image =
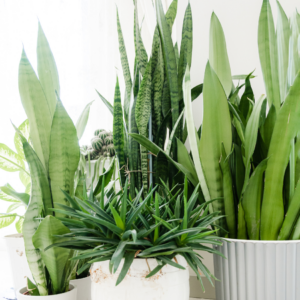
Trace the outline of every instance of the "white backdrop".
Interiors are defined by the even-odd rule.
[[[116,4],[118,8],[130,64],[132,70],[134,57],[133,32],[133,0],[0,0],[0,142],[4,143],[13,148],[13,140],[14,130],[10,124],[10,120],[17,125],[23,122],[26,117],[19,98],[18,87],[18,65],[23,45],[32,64],[36,68],[36,53],[37,22],[39,18],[48,39],[57,63],[61,86],[61,99],[75,123],[86,103],[96,99],[91,108],[90,119],[81,144],[88,144],[95,129],[100,128],[112,129],[112,117],[95,93],[95,88],[99,90],[108,100],[112,102],[114,89],[116,74],[122,75],[119,58],[116,25]],[[194,41],[193,58],[191,74],[192,78],[192,85],[202,83],[205,65],[208,58],[209,26],[211,14],[214,10],[221,22],[225,33],[231,66],[232,74],[247,74],[256,69],[257,78],[253,80],[254,90],[257,98],[264,92],[264,88],[259,61],[257,43],[257,33],[258,21],[262,0],[212,0],[208,1],[190,0],[193,14],[194,30]],[[153,30],[155,25],[155,13],[152,0],[138,0],[140,13],[140,22],[144,18],[142,33],[145,45],[149,55],[151,47]],[[172,35],[180,42],[183,16],[188,0],[178,0],[178,14]],[[0,186],[8,182],[15,188],[22,191],[23,187],[15,173],[8,173],[0,170]],[[300,8],[299,0],[283,0],[282,5],[289,17],[296,8]],[[198,100],[194,105],[195,119],[199,126],[202,118],[201,104]],[[270,0],[276,22],[277,10],[275,0]],[[11,227],[0,231],[0,237],[15,230]],[[0,201],[0,212],[4,212],[7,206]],[[124,83],[121,77],[121,91],[124,91]],[[171,0],[162,0],[165,7]]]

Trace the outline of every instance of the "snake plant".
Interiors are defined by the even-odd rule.
[[[216,219],[223,218],[216,213],[208,214],[208,203],[199,205],[198,199],[198,186],[189,194],[188,189],[188,182],[186,178],[183,190],[168,189],[162,181],[163,197],[155,192],[156,188],[150,189],[143,198],[143,189],[137,191],[134,200],[128,193],[128,180],[120,193],[109,195],[105,203],[104,196],[99,199],[95,198],[92,191],[86,199],[73,198],[66,194],[71,206],[54,209],[57,214],[66,215],[71,218],[59,218],[71,231],[65,234],[56,235],[57,242],[45,249],[45,253],[57,247],[79,251],[78,256],[73,257],[72,260],[85,260],[86,263],[79,272],[89,268],[92,263],[110,260],[110,269],[114,273],[118,270],[122,259],[126,259],[115,284],[120,284],[125,277],[134,259],[156,258],[159,266],[149,272],[145,278],[153,276],[168,264],[179,269],[186,269],[177,263],[176,255],[182,255],[196,274],[203,287],[200,271],[207,277],[210,283],[213,276],[203,263],[201,256],[195,251],[200,250],[220,254],[214,249],[205,245],[207,244],[220,245],[219,237],[215,235],[215,231],[208,228]]]
[[[221,25],[215,14],[211,16],[209,61],[206,66],[203,87],[203,121],[200,132],[195,131],[191,105],[192,99],[189,69],[187,65],[183,85],[185,110],[191,156],[178,139],[181,154],[175,162],[162,148],[137,134],[130,135],[155,155],[164,155],[181,172],[185,174],[193,185],[200,184],[204,201],[219,199],[209,205],[210,213],[219,211],[227,217],[214,224],[224,228],[218,233],[223,236],[242,239],[283,240],[300,238],[299,158],[300,106],[299,108],[300,86],[298,41],[300,16],[296,11],[290,23],[278,1],[278,22],[276,31],[269,1],[263,0],[258,29],[258,45],[262,70],[267,94],[255,99],[251,84],[252,73],[244,77],[231,75],[224,33]],[[245,83],[241,85],[232,83],[237,79],[245,79]],[[240,98],[239,93],[243,86],[244,90]]]
[[[153,181],[158,184],[161,178],[171,187],[180,182],[178,178],[176,168],[170,164],[164,155],[155,156],[144,147],[139,145],[136,140],[132,138],[131,134],[139,134],[146,138],[150,137],[160,148],[164,148],[168,137],[168,133],[174,132],[179,140],[184,143],[186,139],[186,127],[183,127],[183,119],[178,122],[184,107],[182,86],[181,82],[187,65],[191,66],[192,54],[192,17],[190,4],[188,4],[183,21],[182,36],[180,55],[177,56],[178,50],[177,45],[173,46],[172,35],[172,28],[177,12],[177,0],[173,0],[165,14],[162,7],[161,0],[156,0],[155,5],[157,20],[157,25],[154,32],[151,53],[147,54],[142,40],[136,0],[135,2],[134,23],[135,59],[133,77],[131,74],[118,11],[117,12],[117,25],[121,62],[125,84],[125,89],[123,105],[120,96],[119,79],[117,78],[113,105],[98,92],[101,99],[113,115],[114,121],[113,133],[115,150],[121,170],[120,175],[124,184],[126,174],[130,179],[130,193],[134,197],[136,187],[139,191],[143,185],[145,193],[153,175]],[[178,156],[177,143],[175,141],[170,145],[169,156],[176,161]],[[193,99],[197,98],[202,91],[202,84],[193,88]],[[151,59],[147,59],[150,54]]]

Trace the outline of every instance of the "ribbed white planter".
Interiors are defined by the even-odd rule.
[[[149,273],[149,266],[152,271],[157,265],[156,259],[143,259],[135,259],[123,281],[117,286],[115,286],[119,273],[123,265],[123,260],[121,263],[119,268],[115,274],[109,274],[109,261],[94,263],[90,271],[91,275],[92,286],[91,290],[92,296],[92,300],[165,300],[189,300],[189,273],[185,259],[178,255],[177,259],[179,264],[187,268],[184,271],[177,268],[167,265],[161,269],[161,271],[152,277],[147,279],[145,278]]]
[[[71,279],[70,284],[76,286],[77,288],[77,300],[91,300],[91,280],[90,276],[85,278],[72,280]]]
[[[227,239],[222,246],[214,247],[225,255],[226,260],[214,254],[214,264],[215,276],[221,281],[216,283],[216,300],[300,300],[300,241],[260,241],[238,240]]]
[[[69,291],[65,293],[55,295],[43,296],[35,296],[35,299],[40,300],[73,300],[77,299],[77,287],[70,284],[70,291]],[[17,300],[28,300],[32,299],[32,296],[28,295],[24,295],[24,294],[27,290],[26,286],[17,292]]]
[[[26,286],[27,282],[27,277],[31,278],[31,274],[28,263],[26,258],[25,251],[23,235],[21,234],[12,234],[14,235],[9,235],[4,238],[5,240],[7,249],[9,256],[10,263],[13,276],[13,283],[15,292],[22,287]]]

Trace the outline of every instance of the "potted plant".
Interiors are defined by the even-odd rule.
[[[297,294],[296,286],[298,261],[296,257],[299,247],[299,215],[300,209],[299,190],[299,149],[300,113],[298,104],[300,95],[299,55],[297,46],[300,16],[296,12],[290,23],[278,1],[278,22],[276,34],[269,1],[264,0],[259,21],[258,40],[260,58],[267,94],[255,99],[251,84],[252,73],[247,76],[232,76],[227,51],[224,33],[218,18],[213,13],[211,20],[209,61],[206,67],[203,86],[203,122],[198,132],[195,132],[191,103],[191,94],[189,68],[187,68],[183,83],[184,99],[189,142],[193,161],[184,146],[178,141],[182,157],[174,162],[165,150],[137,133],[130,135],[155,155],[163,153],[181,172],[185,173],[194,185],[200,183],[203,198],[207,201],[218,198],[215,202],[209,205],[210,214],[219,211],[226,216],[215,224],[224,228],[217,233],[229,241],[220,246],[215,247],[228,258],[215,257],[215,276],[221,281],[216,283],[217,299],[272,299],[277,297],[294,299]],[[245,84],[232,85],[233,80],[245,80]],[[245,91],[240,98],[239,91],[244,85]]]
[[[208,244],[222,245],[214,231],[208,227],[221,217],[218,213],[208,214],[208,203],[198,203],[198,187],[189,193],[188,188],[188,181],[186,177],[183,191],[179,190],[169,190],[163,181],[159,194],[157,188],[151,189],[144,195],[143,190],[137,191],[134,199],[129,195],[127,180],[121,192],[108,198],[108,202],[104,202],[104,195],[97,200],[91,192],[88,199],[82,199],[66,196],[72,208],[53,209],[58,214],[65,214],[73,219],[64,219],[64,224],[69,228],[70,233],[59,235],[60,240],[45,249],[45,253],[56,247],[79,250],[80,254],[70,260],[86,260],[86,266],[81,269],[90,268],[92,284],[92,299],[140,299],[141,294],[146,299],[176,299],[185,300],[189,299],[189,277],[188,264],[195,272],[202,285],[200,271],[211,281],[212,275],[202,262],[201,257],[195,250],[202,250],[218,254],[216,250],[205,245]]]

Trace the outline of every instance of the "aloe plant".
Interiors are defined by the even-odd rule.
[[[227,217],[214,223],[225,230],[219,231],[220,235],[233,238],[246,239],[280,240],[300,238],[299,163],[299,107],[298,102],[300,90],[299,54],[294,47],[298,36],[300,15],[296,12],[290,23],[278,1],[278,22],[276,32],[269,1],[264,0],[259,20],[258,41],[262,71],[267,93],[256,100],[251,85],[252,72],[247,76],[232,76],[229,63],[223,29],[216,15],[212,13],[210,36],[210,58],[205,71],[203,89],[203,105],[204,115],[200,133],[195,131],[191,106],[192,96],[189,71],[187,66],[183,86],[187,129],[193,161],[184,146],[180,146],[181,154],[177,161],[173,160],[163,148],[137,134],[130,135],[155,155],[164,155],[181,172],[185,174],[193,185],[200,184],[204,200],[219,199],[209,205],[210,213],[219,211]],[[236,86],[232,81],[244,79],[246,83]],[[244,93],[239,98],[239,91],[244,86]],[[269,105],[267,110],[267,100]]]
[[[151,258],[156,258],[159,263],[158,267],[150,271],[146,278],[153,276],[167,264],[180,269],[186,269],[177,263],[175,256],[180,255],[184,257],[189,265],[195,272],[203,287],[200,271],[210,280],[214,277],[203,263],[201,258],[196,251],[200,250],[218,254],[220,253],[212,248],[206,246],[206,244],[220,245],[219,237],[214,234],[216,230],[212,230],[208,227],[216,220],[223,217],[216,213],[208,214],[207,203],[199,205],[198,199],[198,187],[194,189],[189,198],[187,178],[183,190],[169,190],[162,181],[163,197],[154,191],[158,188],[150,189],[143,198],[143,190],[137,191],[133,201],[128,194],[128,180],[121,191],[108,197],[108,201],[104,203],[104,196],[97,200],[91,191],[87,199],[73,198],[66,193],[66,197],[70,202],[71,207],[62,206],[58,209],[54,209],[55,213],[67,215],[71,218],[58,218],[69,228],[70,232],[57,235],[58,241],[45,248],[45,253],[54,249],[64,248],[79,251],[78,256],[73,257],[72,260],[85,260],[86,262],[79,272],[89,268],[92,263],[109,260],[111,269],[114,274],[118,270],[121,260],[126,259],[115,285],[120,284],[125,277],[134,259]]]

